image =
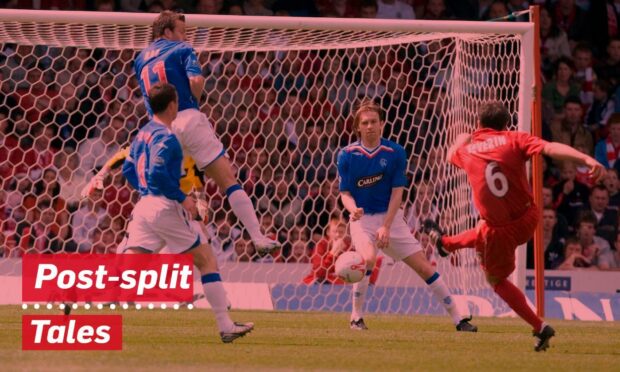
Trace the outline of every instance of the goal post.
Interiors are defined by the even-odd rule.
[[[196,49],[207,81],[201,110],[209,116],[239,174],[240,181],[254,202],[264,227],[285,242],[285,249],[273,258],[258,258],[212,182],[206,185],[213,220],[208,228],[226,280],[233,283],[267,283],[273,301],[284,309],[311,302],[311,309],[337,309],[339,304],[327,304],[349,288],[341,286],[311,287],[301,281],[311,272],[311,255],[333,212],[336,150],[351,140],[350,108],[363,97],[373,97],[387,112],[386,136],[407,148],[411,180],[404,206],[411,229],[422,239],[421,218],[433,218],[451,234],[473,227],[477,218],[464,173],[447,164],[444,153],[459,133],[475,129],[477,105],[487,99],[501,100],[514,114],[510,129],[530,132],[534,81],[534,24],[506,22],[433,21],[192,15],[186,15],[188,42]],[[146,116],[131,64],[135,53],[149,45],[154,14],[13,10],[0,10],[4,112],[10,123],[3,134],[15,140],[4,159],[4,192],[23,199],[4,204],[6,219],[3,235],[18,238],[3,252],[18,264],[20,254],[49,249],[35,242],[37,225],[50,207],[23,185],[45,184],[43,174],[52,167],[59,176],[70,177],[69,162],[72,172],[88,175],[131,136]],[[116,173],[104,190],[101,200],[86,204],[67,191],[78,181],[67,180],[58,183],[66,210],[56,209],[54,251],[112,251],[132,203]],[[414,312],[426,310],[406,300],[410,289],[416,294],[425,292],[407,277],[416,275],[385,258],[373,291],[378,311]],[[463,296],[489,291],[472,250],[457,253],[449,260],[439,259],[430,247],[426,253],[456,293]],[[514,282],[525,289],[525,249],[520,248]],[[46,159],[28,159],[26,145],[51,152]],[[23,220],[34,228],[28,235],[15,229]],[[105,149],[100,155],[88,152],[86,145]],[[286,299],[291,294],[303,293],[295,300]],[[19,204],[32,194],[31,204]],[[106,216],[96,215],[101,207]]]

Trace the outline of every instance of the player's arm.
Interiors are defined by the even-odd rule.
[[[113,155],[104,165],[100,170],[88,183],[81,191],[81,196],[85,198],[91,195],[94,190],[102,190],[104,181],[108,175],[109,171],[118,167],[122,165],[125,160],[129,155],[129,146],[126,146]]]
[[[185,62],[184,60],[185,70],[189,81],[192,94],[196,99],[199,103],[204,87],[205,83],[205,79],[202,75],[202,72],[198,60],[196,53],[191,47],[187,47],[189,48],[184,49],[184,53]]]
[[[354,199],[350,192],[351,186],[350,186],[349,163],[349,154],[343,150],[338,154],[337,164],[339,179],[339,183],[340,197],[344,207],[350,214],[351,221],[355,221],[362,217],[363,213],[363,208],[358,208]]]
[[[134,160],[131,156],[128,156],[123,163],[122,169],[122,173],[129,183],[134,189],[138,190],[139,188],[138,178],[135,165]]]
[[[463,146],[470,143],[471,141],[471,134],[462,134],[458,135],[455,141],[452,146],[448,149],[447,156],[447,160],[453,163],[452,159],[457,150]]]
[[[180,153],[182,151],[178,142],[174,136],[168,136],[153,147],[153,152],[149,167],[149,171],[150,179],[156,184],[158,188],[166,198],[183,203],[187,196],[181,191],[179,184],[179,179],[174,177],[170,172],[168,168],[181,168],[181,164],[170,164],[173,158],[177,158],[182,159],[182,156],[175,156],[175,152]]]
[[[192,94],[197,100],[199,103],[201,98],[205,83],[205,79],[203,76],[197,75],[199,76],[194,76],[189,79],[190,83],[190,86]]]
[[[589,167],[591,176],[598,182],[605,176],[605,169],[602,164],[601,164],[593,158],[569,146],[556,142],[547,142],[543,148],[542,153],[554,159],[564,161],[566,160],[575,162],[581,165],[585,165]]]
[[[349,211],[351,220],[355,221],[361,218],[364,212],[362,208],[358,208],[354,199],[352,195],[347,191],[340,191],[340,197],[342,202],[346,210]]]

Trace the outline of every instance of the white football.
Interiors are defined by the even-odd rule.
[[[348,283],[355,283],[362,280],[366,271],[366,265],[365,261],[361,255],[354,251],[347,251],[340,255],[335,262],[335,273],[339,278]]]

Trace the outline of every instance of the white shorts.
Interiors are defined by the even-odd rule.
[[[187,109],[179,112],[172,124],[172,130],[181,144],[185,155],[191,156],[194,160],[199,170],[202,170],[218,158],[226,154],[223,145],[216,135],[212,125],[205,114],[195,109]]]
[[[385,254],[398,261],[422,250],[420,243],[414,237],[404,219],[403,211],[399,209],[396,214],[390,229],[390,237],[388,246],[382,250]],[[364,214],[361,219],[350,223],[350,228],[353,246],[355,247],[371,245],[376,248],[376,232],[382,225],[385,217],[385,213],[379,213],[370,215]]]
[[[164,247],[168,247],[168,253],[183,253],[201,243],[207,243],[199,238],[199,234],[190,225],[189,216],[180,203],[161,196],[148,195],[141,198],[135,206],[128,226],[125,242],[120,245],[123,253],[127,248],[138,247],[154,253],[161,251]]]

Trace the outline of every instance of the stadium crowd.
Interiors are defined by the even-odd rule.
[[[337,232],[339,207],[335,159],[338,149],[352,140],[349,107],[360,97],[375,97],[387,111],[386,135],[407,146],[408,152],[417,160],[410,163],[412,186],[407,207],[408,223],[426,247],[428,239],[421,226],[427,218],[443,226],[449,216],[443,213],[429,174],[418,175],[416,166],[436,170],[444,155],[434,149],[437,139],[426,140],[440,123],[429,117],[442,102],[445,92],[440,85],[416,87],[417,75],[433,70],[413,72],[414,62],[401,62],[396,52],[380,57],[357,58],[346,51],[290,51],[286,53],[267,52],[219,53],[198,52],[207,81],[201,109],[209,116],[237,169],[240,181],[256,205],[264,232],[284,243],[281,251],[266,257],[256,255],[249,239],[227,210],[215,184],[207,182],[205,190],[213,212],[206,222],[208,235],[221,263],[232,261],[287,262],[312,263],[314,270],[307,282],[333,282],[325,266],[333,265],[333,255],[350,248],[348,238]],[[79,192],[110,157],[126,145],[146,116],[132,64],[136,51],[17,45],[4,43],[0,52],[0,179],[0,257],[19,257],[25,252],[116,252],[137,195],[130,190],[118,169],[114,170],[104,189],[83,200]],[[529,2],[541,4],[541,51],[543,80],[543,139],[561,142],[592,155],[610,169],[603,184],[594,184],[585,170],[570,163],[545,162],[543,223],[546,269],[619,269],[620,261],[619,209],[620,205],[620,83],[620,1],[555,0]],[[425,0],[306,0],[302,1],[264,0],[233,1],[211,0],[71,0],[10,0],[0,2],[3,7],[32,8],[35,2],[41,9],[160,12],[165,9],[179,9],[186,13],[285,16],[487,20],[505,17],[530,5],[527,1]],[[402,126],[410,122],[421,122],[415,132]],[[441,61],[441,45],[432,61]],[[363,69],[365,65],[389,66],[385,68]],[[527,266],[534,265],[530,246]]]

